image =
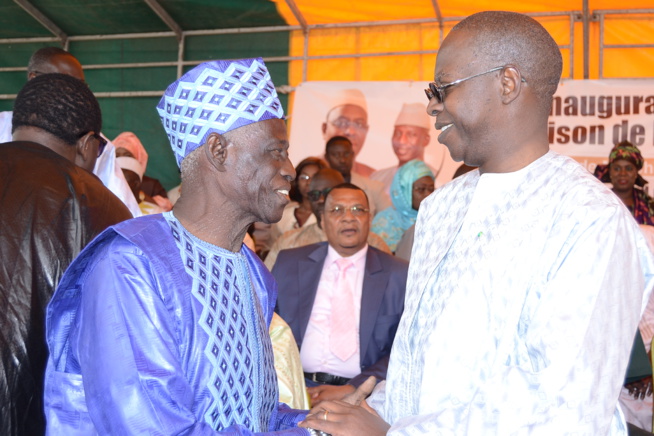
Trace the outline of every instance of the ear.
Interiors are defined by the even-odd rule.
[[[323,136],[325,135],[327,127],[327,123],[325,122],[323,122],[321,128],[321,129]]]
[[[79,138],[75,145],[76,152],[75,159],[75,163],[79,166],[91,171],[93,170],[93,167],[97,158],[97,147],[94,146],[96,139],[92,136],[96,133],[92,131]]]
[[[214,132],[209,135],[205,144],[206,145],[205,150],[208,160],[218,171],[223,172],[226,170],[225,165],[228,153],[227,148],[227,140],[221,135],[216,132]]]
[[[521,74],[517,68],[509,65],[502,71],[501,79],[502,91],[501,99],[503,104],[509,104],[517,98],[520,94],[522,86],[522,79]]]
[[[32,71],[33,72],[28,72],[27,75],[27,79],[28,81],[36,77],[37,75],[36,73]]]

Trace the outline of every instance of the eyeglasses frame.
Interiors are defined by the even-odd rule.
[[[444,90],[450,87],[454,86],[471,79],[510,67],[512,65],[505,65],[490,69],[490,70],[467,77],[453,81],[444,85],[437,85],[436,82],[431,82],[428,84],[428,88],[424,90],[427,97],[430,102],[433,97],[438,97],[438,103],[443,103],[445,98]],[[521,77],[521,82],[526,83],[525,79]]]
[[[355,205],[350,207],[338,206],[338,205],[326,211],[331,214],[338,217],[342,217],[346,215],[347,211],[350,211],[351,214],[356,217],[360,217],[364,216],[370,212],[370,209]],[[342,207],[343,211],[341,213],[340,211]],[[360,211],[362,213],[357,213]]]
[[[100,157],[105,149],[108,142],[108,140],[107,140],[98,133],[94,132],[92,136],[97,139],[99,144],[98,147],[98,157]]]

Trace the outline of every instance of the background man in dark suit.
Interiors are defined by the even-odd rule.
[[[279,285],[277,311],[289,324],[300,347],[300,353],[313,405],[328,399],[340,399],[372,375],[380,379],[385,378],[391,346],[403,309],[408,263],[367,245],[371,218],[367,195],[358,187],[347,182],[333,188],[327,195],[321,224],[327,236],[327,242],[281,251],[272,272]]]

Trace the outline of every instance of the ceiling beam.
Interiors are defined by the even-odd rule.
[[[182,37],[183,30],[179,25],[168,13],[158,2],[157,0],[144,0],[145,2],[176,35],[178,41],[181,41]]]
[[[308,24],[306,20],[299,9],[294,0],[285,0],[285,2],[292,12],[295,17],[302,28],[304,32],[307,32],[308,26]]]
[[[589,79],[589,57],[590,35],[590,25],[591,17],[588,0],[583,0],[582,5],[582,9],[583,13],[582,17],[583,27],[583,79]]]
[[[61,40],[62,45],[66,46],[66,42],[69,36],[53,22],[44,14],[33,5],[27,0],[13,0],[18,5],[40,23],[44,27],[58,38]]]
[[[441,10],[437,0],[431,0],[432,5],[437,18],[440,26],[442,27],[443,25],[443,18]]]

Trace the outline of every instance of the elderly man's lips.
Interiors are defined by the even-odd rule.
[[[287,189],[276,189],[275,192],[279,195],[283,197],[286,202],[290,202],[289,190]]]

